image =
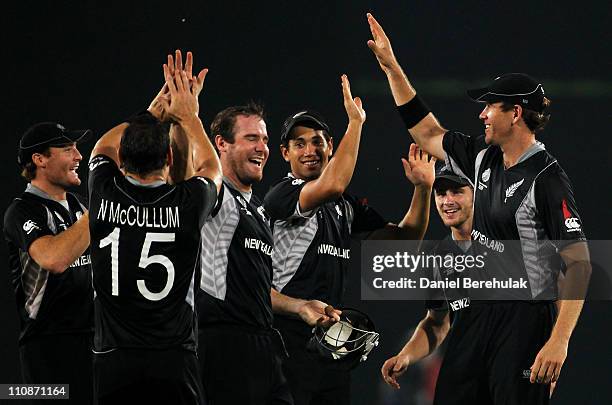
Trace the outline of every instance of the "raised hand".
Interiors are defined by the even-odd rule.
[[[361,124],[366,121],[366,113],[362,106],[362,100],[358,97],[353,98],[351,93],[349,81],[347,75],[342,75],[342,88],[343,92],[344,104],[349,120],[349,121],[353,121],[358,122]]]
[[[409,358],[400,354],[399,354],[388,359],[383,365],[381,369],[381,373],[384,380],[387,384],[394,388],[399,389],[400,387],[399,383],[397,382],[397,378],[403,374],[406,370],[410,363]]]
[[[164,109],[164,105],[168,104],[170,99],[170,94],[167,86],[165,82],[161,89],[153,100],[148,108],[149,112],[160,121],[164,121],[168,118],[166,113]],[[161,102],[165,99],[165,103]]]
[[[432,157],[421,149],[416,143],[411,143],[409,152],[408,159],[402,158],[402,163],[404,167],[406,177],[415,187],[418,186],[432,187],[435,179],[435,166],[436,158]]]
[[[381,26],[373,16],[368,12],[367,17],[373,40],[368,40],[367,44],[376,57],[383,71],[388,72],[395,69],[400,69],[399,64],[393,52],[390,41]]]
[[[190,87],[189,80],[185,71],[181,69],[174,69],[174,75],[170,74],[170,68],[164,63],[164,75],[166,79],[166,84],[169,90],[170,96],[170,100],[160,99],[164,109],[170,118],[180,123],[197,117],[198,107],[197,97]]]

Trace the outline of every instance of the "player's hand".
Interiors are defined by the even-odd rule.
[[[169,101],[162,99],[160,101],[163,105],[164,110],[167,112],[168,116],[180,124],[197,117],[198,107],[197,96],[192,91],[190,87],[186,72],[183,70],[174,69],[174,75],[170,75],[170,70],[168,66],[164,64],[164,73],[167,85],[170,93],[170,97]]]
[[[347,76],[345,74],[341,76],[342,84],[342,88],[343,92],[344,104],[349,120],[349,122],[357,122],[362,125],[366,119],[366,113],[362,106],[362,100],[358,97],[353,98],[351,93],[350,84]]]
[[[372,15],[368,12],[367,17],[373,40],[368,40],[367,44],[376,57],[383,71],[387,73],[393,70],[400,69],[399,64],[393,52],[390,41],[381,26]]]
[[[435,166],[436,158],[429,155],[414,143],[411,143],[409,151],[408,160],[402,158],[402,164],[403,164],[406,177],[415,187],[420,186],[431,188],[433,185],[435,178]]]
[[[554,338],[550,338],[538,353],[531,368],[530,382],[548,384],[552,382],[556,382],[559,378],[560,372],[567,355],[568,346],[568,342],[565,340]]]
[[[403,374],[406,370],[410,363],[409,357],[405,355],[399,354],[388,359],[383,365],[381,369],[382,376],[385,382],[392,387],[397,389],[401,388],[396,379]]]
[[[189,85],[192,92],[197,98],[203,89],[204,84],[204,80],[208,72],[208,69],[202,69],[197,76],[193,76],[193,53],[189,51],[187,53],[184,65],[183,66],[182,53],[180,50],[176,50],[174,57],[170,53],[167,57],[167,64],[170,74],[174,77],[176,71],[184,70],[189,82]],[[199,103],[197,112],[199,113]]]
[[[318,300],[311,300],[309,301],[305,301],[300,307],[298,314],[302,320],[311,326],[329,326],[340,320],[340,315],[342,311],[334,308],[330,305]]]

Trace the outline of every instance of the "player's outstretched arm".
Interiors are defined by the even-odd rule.
[[[87,211],[84,215],[66,230],[56,235],[47,235],[39,238],[32,242],[29,248],[29,253],[33,260],[43,268],[51,273],[57,274],[62,273],[78,258],[83,254],[90,244],[89,223],[89,216]]]
[[[181,128],[188,137],[192,152],[194,176],[201,176],[213,179],[219,191],[222,181],[220,161],[211,143],[206,134],[201,121],[198,116],[199,107],[197,98],[203,87],[205,77],[208,71],[204,69],[195,77],[191,76],[178,63],[174,67],[174,74],[171,74],[171,68],[164,63],[164,74],[170,95],[169,101],[165,99],[160,100],[164,110]],[[192,58],[190,51],[187,60]]]
[[[339,316],[342,312],[334,308],[330,305],[318,300],[306,300],[290,297],[279,292],[272,288],[271,293],[272,310],[276,313],[292,315],[300,317],[306,323],[311,326],[321,325],[326,326],[340,320]]]
[[[531,369],[530,381],[547,384],[558,380],[560,372],[566,358],[570,338],[580,315],[584,302],[592,270],[590,262],[590,255],[586,242],[578,242],[567,246],[559,252],[567,268],[558,306],[559,312],[550,337],[537,355]]]
[[[317,179],[309,182],[301,189],[299,200],[300,206],[303,211],[309,211],[319,206],[324,202],[334,200],[340,197],[349,184],[353,174],[357,159],[363,123],[365,122],[366,114],[360,98],[352,96],[349,81],[347,75],[342,75],[342,85],[344,104],[349,120],[346,132],[336,151],[335,155]]]
[[[397,355],[390,358],[384,363],[381,369],[382,377],[387,384],[397,389],[401,388],[396,379],[405,372],[408,366],[415,363],[433,352],[443,341],[446,337],[450,328],[450,320],[448,311],[440,311],[428,310],[427,314],[423,320],[417,326],[411,338]]]
[[[387,77],[395,102],[397,106],[401,106],[409,118],[419,114],[413,109],[407,108],[416,104],[416,92],[398,62],[393,52],[390,41],[382,27],[372,15],[368,12],[367,17],[372,36],[372,40],[368,40],[367,44],[374,54],[381,68]],[[421,119],[415,122],[409,119],[409,133],[414,138],[421,148],[438,159],[445,159],[442,143],[442,139],[446,131],[440,124],[433,113],[428,113]]]

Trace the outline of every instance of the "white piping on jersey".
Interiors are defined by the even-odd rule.
[[[482,150],[477,154],[475,162],[475,171],[474,178],[477,185],[479,181],[479,180],[478,176],[480,167],[484,158],[485,153],[489,150],[490,146]],[[472,212],[474,212],[477,195],[477,189],[478,188],[473,185],[473,201]]]

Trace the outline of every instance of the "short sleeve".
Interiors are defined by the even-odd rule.
[[[389,223],[378,212],[367,204],[367,200],[365,198],[359,199],[351,195],[345,194],[343,196],[346,202],[350,205],[352,212],[351,229],[351,233],[370,232],[384,227]]]
[[[306,218],[312,215],[317,209],[306,212],[301,212],[299,205],[299,197],[302,189],[306,183],[304,180],[289,177],[284,179],[269,190],[264,199],[264,207],[266,211],[270,216],[272,221],[289,219],[293,217],[301,217]]]
[[[40,204],[36,204],[17,199],[9,208],[5,213],[4,222],[4,231],[7,238],[24,252],[28,251],[31,244],[39,238],[48,235],[52,235],[55,233],[49,228],[46,209]]]
[[[484,136],[475,137],[471,137],[457,131],[448,131],[443,138],[443,146],[445,153],[445,157],[446,165],[456,174],[468,179],[473,183],[475,174],[475,164],[476,158],[479,152],[487,147]]]
[[[91,194],[93,190],[100,189],[103,181],[116,176],[122,175],[115,161],[106,155],[102,154],[98,154],[90,159],[89,166],[89,176],[88,181],[89,199],[91,202]]]
[[[211,213],[217,202],[217,191],[215,183],[211,179],[199,176],[195,176],[177,185],[180,187],[184,187],[189,190],[187,197],[192,205],[194,205],[199,214],[199,228],[201,228],[205,220]]]
[[[586,238],[575,201],[571,183],[567,175],[556,162],[541,174],[536,181],[534,193],[535,191],[536,206],[540,217],[547,235],[550,240],[555,242],[557,248],[560,249],[574,241],[584,241]]]

